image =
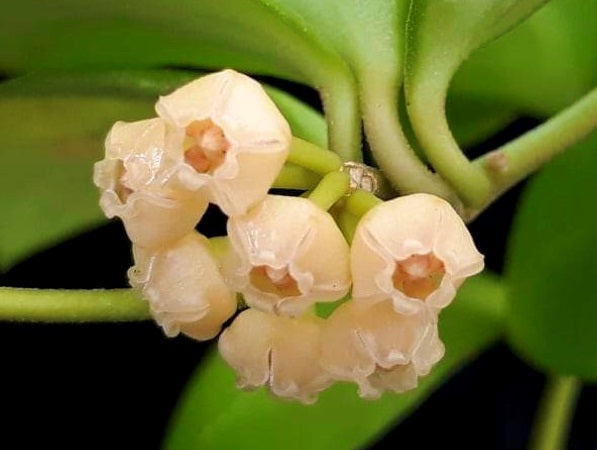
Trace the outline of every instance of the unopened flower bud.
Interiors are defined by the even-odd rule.
[[[166,245],[181,238],[193,229],[207,208],[207,199],[200,195],[166,187],[159,180],[163,172],[168,146],[168,135],[165,123],[157,118],[132,123],[116,122],[109,134],[105,142],[106,152],[105,159],[95,164],[94,182],[101,190],[100,205],[107,217],[111,218],[116,216],[122,219],[130,239],[136,245],[154,248]]]
[[[378,398],[383,391],[403,392],[417,387],[417,377],[426,375],[434,364],[443,356],[444,348],[438,336],[436,318],[428,311],[422,308],[418,313],[406,315],[395,312],[390,300],[370,304],[348,301],[335,310],[325,323],[322,336],[321,364],[336,379],[358,383],[360,396],[367,398]]]
[[[229,216],[244,214],[246,210],[263,199],[276,178],[288,155],[291,136],[289,125],[258,82],[230,69],[221,72],[205,76],[182,87],[171,94],[160,98],[156,105],[157,114],[180,131],[181,138],[174,163],[176,175],[186,188],[193,190],[205,188],[212,201],[217,204]]]
[[[305,198],[270,195],[260,204],[249,211],[245,216],[233,217],[228,221],[228,234],[231,245],[231,252],[224,265],[224,273],[231,286],[242,294],[249,305],[264,311],[285,315],[298,315],[315,302],[328,302],[340,299],[348,292],[350,285],[349,258],[349,248],[341,232],[330,215]]]
[[[131,285],[140,288],[144,297],[148,300],[152,315],[168,336],[175,336],[180,332],[199,340],[211,339],[217,335],[222,325],[236,310],[237,304],[234,296],[223,281],[216,262],[210,253],[207,239],[194,231],[169,247],[155,251],[134,246],[135,265],[128,271]]]
[[[353,282],[353,298],[360,299],[382,300],[392,298],[396,312],[415,313],[423,303],[438,310],[448,305],[455,296],[457,289],[466,278],[478,273],[484,268],[483,257],[477,250],[471,236],[462,220],[447,202],[435,196],[427,194],[416,194],[402,197],[377,205],[362,218],[355,232],[351,250],[351,266]]]
[[[275,395],[279,397],[297,399],[304,403],[314,403],[318,393],[328,387],[332,382],[329,376],[321,367],[319,363],[320,335],[323,320],[315,316],[304,316],[297,318],[282,317],[266,313],[251,308],[241,313],[221,335],[219,341],[219,350],[224,359],[237,373],[237,383],[241,389],[249,389],[265,386]]]

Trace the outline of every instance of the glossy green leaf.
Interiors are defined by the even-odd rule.
[[[566,374],[572,374],[590,380],[597,380],[597,298],[593,284],[597,278],[597,213],[595,198],[597,183],[595,172],[597,165],[597,133],[591,138],[556,159],[532,180],[526,190],[519,208],[509,245],[507,271],[509,312],[508,317],[509,338],[513,345],[532,362],[544,369]]]
[[[472,165],[461,151],[451,131],[446,118],[445,108],[448,88],[453,75],[464,59],[474,50],[514,26],[547,0],[539,0],[419,0],[411,3],[407,24],[405,87],[407,109],[415,135],[433,166],[456,190],[468,206],[479,206],[490,193],[490,181],[485,174]]]
[[[67,70],[86,68],[138,68],[171,66],[209,68],[231,67],[247,72],[274,75],[308,84],[320,90],[330,125],[329,146],[347,158],[358,158],[360,150],[359,120],[354,81],[348,67],[340,57],[287,17],[283,17],[259,0],[228,0],[224,3],[217,0],[185,0],[165,4],[160,0],[100,1],[59,0],[41,3],[34,0],[10,0],[0,20],[0,69],[10,72],[50,69]]]
[[[32,252],[99,222],[103,218],[98,206],[98,194],[91,180],[93,163],[102,158],[104,137],[115,120],[136,120],[153,116],[153,106],[158,94],[166,93],[195,76],[185,72],[108,72],[74,76],[30,77],[0,85],[0,120],[2,132],[0,158],[4,173],[0,179],[2,219],[0,223],[0,268],[5,268]],[[298,136],[319,144],[325,143],[326,129],[321,116],[289,95],[274,89],[267,89],[291,124],[294,133]]]
[[[597,2],[582,0],[551,0],[550,2],[510,32],[475,52],[462,66],[454,78],[451,93],[456,97],[463,95],[489,101],[498,101],[513,105],[527,114],[543,116],[552,115],[575,101],[597,84],[597,28],[594,21],[597,16]]]
[[[328,58],[308,36],[299,33],[258,1],[246,0],[228,0],[225,5],[215,0],[181,1],[168,5],[158,1],[135,1],[123,2],[112,0],[97,2],[73,0],[58,0],[50,3],[31,0],[8,1],[0,22],[0,58],[2,68],[9,72],[48,69],[68,70],[84,67],[105,68],[177,65],[219,67],[231,64],[245,70],[280,75],[297,80],[307,81],[311,78],[305,74],[315,63],[324,63]]]
[[[497,280],[487,276],[481,276],[467,282],[453,305],[440,317],[441,335],[447,346],[445,359],[424,379],[416,390],[402,395],[387,394],[379,401],[366,401],[357,397],[355,386],[337,385],[323,393],[316,405],[308,406],[280,401],[269,396],[263,389],[253,392],[243,392],[235,388],[233,372],[214,351],[201,366],[191,382],[171,422],[171,428],[165,444],[167,450],[258,448],[263,450],[281,449],[339,450],[361,448],[402,419],[427,397],[455,370],[497,338],[502,328],[503,291]]]

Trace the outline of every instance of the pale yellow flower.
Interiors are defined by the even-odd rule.
[[[354,382],[359,385],[359,394],[366,398],[377,398],[385,391],[402,392],[415,388],[419,377],[427,374],[435,363],[443,356],[444,348],[438,336],[437,319],[429,309],[422,308],[415,314],[403,314],[395,312],[390,300],[373,303],[367,303],[348,301],[335,310],[325,323],[322,333],[321,364],[335,379]]]
[[[101,189],[100,205],[107,217],[111,218],[116,216],[122,219],[129,237],[134,244],[145,247],[159,247],[170,244],[193,230],[195,226],[207,208],[208,203],[206,198],[197,194],[169,188],[161,181],[165,168],[169,146],[169,136],[166,125],[162,120],[157,118],[130,123],[117,122],[107,136],[105,146],[105,159],[95,164],[94,173],[94,182]]]
[[[471,236],[462,220],[447,202],[435,196],[427,194],[413,194],[379,204],[367,213],[358,224],[351,247],[351,269],[353,281],[353,297],[358,300],[366,299],[376,301],[391,298],[397,312],[414,313],[424,304],[435,309],[440,309],[448,305],[455,296],[457,289],[466,278],[478,273],[484,268],[483,257],[477,250]]]
[[[171,94],[160,98],[156,105],[156,111],[169,125],[178,130],[178,150],[174,158],[172,171],[167,177],[175,176],[184,187],[191,190],[204,190],[212,202],[217,204],[229,216],[244,214],[246,210],[262,200],[276,178],[288,155],[291,136],[289,125],[258,82],[232,70],[225,70],[198,79],[180,88]]]
[[[144,298],[149,302],[152,315],[168,336],[175,336],[180,332],[199,340],[211,339],[217,335],[223,323],[236,311],[237,305],[234,294],[229,290],[221,276],[218,265],[210,253],[208,240],[195,231],[168,247],[156,251],[134,246],[135,265],[129,271],[130,284],[140,289]]]
[[[298,315],[315,302],[328,302],[340,299],[348,292],[350,286],[349,247],[341,232],[330,215],[305,198],[268,195],[266,199],[243,216],[229,218],[227,229],[232,250],[224,266],[224,272],[228,282],[236,291],[241,292],[249,305],[264,311],[285,315]]]
[[[311,403],[315,401],[318,393],[328,387],[332,382],[329,375],[322,369],[319,362],[320,336],[323,320],[317,317],[309,315],[295,318],[283,317],[265,313],[251,308],[241,313],[221,335],[219,341],[219,349],[222,356],[237,373],[237,383],[240,388],[249,389],[265,386],[275,395],[279,397],[297,399],[304,403]]]

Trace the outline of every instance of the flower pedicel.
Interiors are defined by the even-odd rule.
[[[149,302],[151,313],[169,337],[181,332],[199,340],[212,339],[237,309],[235,293],[240,293],[248,305],[222,333],[218,342],[221,355],[236,370],[240,388],[267,387],[274,395],[310,403],[334,381],[356,382],[361,396],[374,399],[386,390],[401,392],[416,387],[418,378],[428,373],[444,353],[437,326],[438,313],[451,302],[464,279],[482,270],[483,260],[463,223],[447,202],[429,194],[413,194],[374,206],[358,223],[350,249],[332,216],[308,199],[266,194],[288,155],[291,137],[288,124],[257,82],[228,69],[194,81],[159,100],[156,109],[160,117],[128,124],[117,122],[106,140],[106,159],[96,164],[94,179],[102,191],[101,206],[109,217],[120,216],[133,243],[135,264],[129,272],[130,281]],[[211,254],[209,241],[194,230],[209,201],[217,204],[228,216],[229,249],[221,262]],[[335,301],[347,295],[352,282],[352,299],[337,307],[326,320],[315,315],[314,303]]]

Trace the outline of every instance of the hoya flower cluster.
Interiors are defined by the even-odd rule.
[[[236,370],[240,388],[266,387],[276,396],[310,402],[335,381],[356,382],[363,397],[375,398],[386,390],[401,392],[416,387],[418,377],[427,374],[444,353],[437,326],[439,311],[451,302],[462,281],[483,269],[483,260],[463,223],[447,202],[427,194],[410,195],[379,204],[361,218],[350,246],[331,215],[308,198],[267,194],[288,156],[292,136],[287,122],[257,82],[230,69],[198,79],[156,102],[157,118],[131,123],[116,123],[106,139],[106,159],[96,164],[94,178],[101,191],[100,205],[108,217],[120,217],[132,242],[135,265],[128,271],[131,284],[142,292],[154,317],[169,337],[181,332],[198,340],[212,339],[238,310],[237,298],[247,306],[220,335],[219,348],[224,359]],[[228,217],[226,251],[214,251],[212,242],[194,230],[209,203],[217,204]],[[317,315],[315,305],[324,302],[338,302],[327,319]]]

